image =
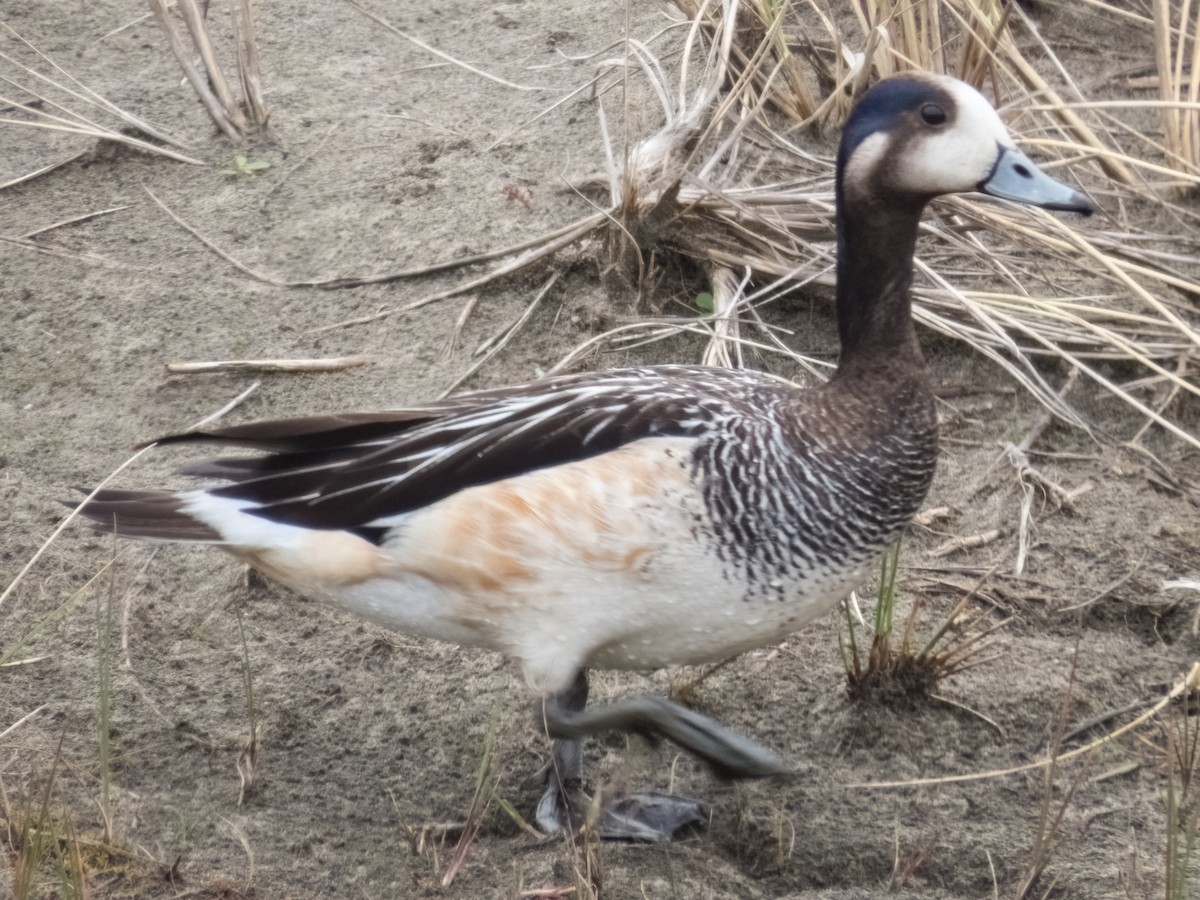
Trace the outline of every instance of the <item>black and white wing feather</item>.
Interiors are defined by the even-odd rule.
[[[589,458],[646,437],[699,437],[725,428],[765,391],[778,392],[779,383],[759,373],[699,367],[660,366],[559,377],[510,388],[466,393],[426,405],[391,411],[263,422],[217,430],[189,432],[164,438],[158,443],[214,443],[264,450],[267,455],[216,459],[186,468],[187,474],[225,479],[230,483],[207,490],[213,495],[247,502],[247,511],[277,522],[317,529],[346,529],[376,538],[393,518],[428,505],[468,487],[494,482],[535,470]],[[85,511],[102,515],[103,493]]]

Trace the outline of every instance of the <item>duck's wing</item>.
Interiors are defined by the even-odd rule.
[[[392,411],[262,422],[217,430],[188,432],[163,438],[159,443],[214,443],[264,450],[267,455],[215,459],[186,468],[187,474],[224,479],[230,483],[206,490],[208,494],[244,502],[243,510],[276,522],[317,529],[345,529],[377,540],[397,518],[467,488],[598,455],[647,437],[700,437],[727,426],[730,420],[745,414],[763,390],[778,391],[779,383],[758,373],[702,367],[660,366],[559,377],[510,388],[466,393],[426,405]],[[83,512],[104,523],[114,511],[104,508],[111,498],[102,492]]]

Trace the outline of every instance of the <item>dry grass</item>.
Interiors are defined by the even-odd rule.
[[[105,895],[105,888],[118,883],[133,896],[162,879],[167,869],[142,851],[127,850],[110,841],[105,834],[82,834],[69,808],[57,799],[63,773],[74,767],[63,757],[61,738],[48,768],[35,782],[19,786],[23,796],[12,796],[0,779],[0,895],[18,900],[52,897],[73,900]]]
[[[4,114],[0,116],[0,127],[28,128],[113,142],[145,152],[196,165],[204,163],[179,151],[191,150],[188,145],[105,98],[75,78],[64,68],[37,48],[6,23],[0,22],[1,33],[13,37],[12,52],[0,51],[0,105]],[[49,172],[61,165],[61,160],[0,186],[8,187]],[[143,137],[133,137],[130,130]]]
[[[523,267],[542,263],[566,246],[604,235],[611,265],[646,297],[664,295],[666,279],[700,271],[717,301],[712,312],[670,316],[644,314],[571,350],[550,371],[560,371],[606,349],[620,350],[693,332],[709,338],[706,361],[757,366],[780,354],[818,379],[829,365],[797,355],[760,313],[771,301],[802,289],[825,295],[833,285],[833,160],[808,148],[807,129],[840,122],[856,95],[878,76],[919,64],[966,76],[998,99],[1016,137],[1059,177],[1090,192],[1103,208],[1092,224],[975,196],[950,196],[933,205],[918,248],[914,314],[919,324],[992,360],[1061,421],[1091,431],[1090,421],[1051,385],[1054,370],[1077,373],[1136,412],[1133,432],[1115,437],[1143,449],[1148,427],[1199,450],[1200,438],[1186,422],[1186,409],[1200,398],[1200,338],[1193,298],[1200,295],[1194,239],[1187,234],[1198,215],[1171,202],[1173,190],[1200,184],[1200,173],[1173,168],[1167,151],[1152,136],[1116,119],[1116,113],[1145,101],[1090,102],[1020,9],[972,0],[929,0],[916,4],[867,3],[860,8],[861,35],[843,36],[830,9],[817,0],[800,9],[763,0],[749,4],[678,1],[688,20],[627,52],[624,68],[594,80],[601,129],[609,146],[605,174],[574,187],[606,197],[602,210],[527,243],[466,261],[509,256],[490,273],[407,305],[329,326],[357,325],[482,286]],[[650,136],[618,146],[608,131],[609,95],[640,74],[662,110],[662,126]],[[1158,218],[1185,226],[1156,233],[1138,229],[1126,220],[1126,206],[1159,208]],[[452,266],[442,263],[415,270],[325,281],[326,288],[396,279]],[[1036,66],[1019,51],[1014,30],[1040,50]],[[1189,100],[1171,108],[1196,113],[1200,105]],[[678,55],[675,77],[663,60]]]
[[[1040,363],[1056,359],[1079,371],[1182,440],[1200,448],[1200,440],[1173,420],[1166,408],[1182,394],[1200,395],[1200,385],[1185,364],[1200,355],[1200,338],[1185,297],[1200,290],[1192,274],[1171,270],[1162,254],[1140,250],[1149,243],[1172,244],[1166,235],[1140,235],[1136,244],[1108,231],[1082,231],[1078,222],[971,197],[953,197],[939,203],[926,227],[917,265],[916,316],[927,327],[965,343],[997,362],[1059,417],[1082,427],[1086,421],[1048,385]],[[778,81],[761,77],[778,65],[766,44],[751,69],[718,55],[708,63],[714,78],[728,68],[737,78],[706,121],[698,116],[699,141],[674,163],[643,164],[639,170],[670,173],[654,182],[633,169],[623,177],[640,179],[619,196],[638,198],[641,221],[652,221],[664,198],[675,207],[670,234],[660,237],[701,265],[750,273],[761,288],[741,298],[735,309],[746,325],[763,333],[749,312],[799,282],[831,286],[832,170],[829,161],[811,155],[791,139],[794,126],[769,113],[766,92],[787,90]],[[1098,196],[1166,203],[1145,184],[1133,188],[1123,169],[1147,165],[1112,145],[1097,153],[1101,138],[1081,120],[1081,103],[1067,104],[1030,75],[1030,65],[1016,50],[1005,23],[969,4],[942,4],[940,18],[934,6],[904,7],[906,13],[865,19],[873,35],[886,25],[888,51],[874,51],[875,67],[884,74],[909,66],[913,57],[934,68],[948,68],[951,42],[938,30],[950,18],[959,24],[963,58],[976,58],[989,46],[987,77],[1000,99],[1013,98],[1009,115],[1017,135],[1055,135],[1025,139],[1060,171],[1079,170],[1076,180]],[[1116,359],[1141,372],[1128,386],[1109,374]],[[731,22],[710,19],[707,28],[717,48]],[[641,160],[642,148],[663,147],[672,123],[630,155]],[[1042,275],[1049,255],[1059,276],[1051,283]],[[1186,253],[1176,254],[1175,265],[1191,262]],[[940,47],[939,58],[917,48]],[[980,21],[991,22],[992,33],[981,30]]]
[[[208,4],[192,0],[176,0],[175,6],[183,20],[191,45],[187,46],[179,33],[166,0],[150,0],[151,11],[188,81],[216,126],[232,141],[237,142],[249,133],[265,125],[268,117],[264,97],[251,0],[237,0],[231,7],[232,40],[240,92],[234,90],[222,67],[211,36],[207,18]]]
[[[102,825],[94,838],[80,834],[69,813],[58,814],[54,796],[60,772],[70,762],[63,759],[61,740],[40,793],[28,790],[23,802],[13,800],[0,782],[0,856],[13,870],[12,889],[15,897],[55,896],[86,899],[91,881],[116,879],[135,886],[146,879],[159,879],[173,871],[140,848],[126,849],[115,835],[116,805],[113,798],[114,760],[117,754],[111,740],[114,730],[113,704],[115,693],[114,676],[118,653],[115,584],[111,577],[119,555],[115,549],[113,555],[88,581],[35,623],[18,620],[0,642],[0,668],[36,664],[46,656],[22,657],[28,647],[43,638],[72,613],[105,574],[109,576],[109,590],[103,598],[98,591],[95,601],[97,669],[97,793],[94,800]],[[75,516],[75,510],[64,519],[0,594],[0,609]],[[52,704],[43,704],[0,732],[1,742]],[[195,427],[215,420],[238,405],[257,388],[256,384]],[[148,452],[148,447],[138,451],[100,483],[97,490]],[[248,884],[253,877],[253,856],[244,833],[230,824],[250,859]],[[247,788],[246,757],[244,753],[237,766]],[[248,705],[254,709],[247,668]],[[48,883],[54,886],[51,894],[43,890]]]
[[[1029,900],[1036,897],[1045,898],[1051,895],[1055,880],[1047,871],[1053,854],[1063,840],[1064,820],[1081,780],[1077,777],[1073,779],[1056,804],[1056,777],[1071,711],[1075,698],[1077,670],[1082,637],[1077,636],[1071,660],[1068,682],[1062,697],[1057,714],[1050,724],[1050,736],[1047,749],[1048,763],[1043,770],[1043,790],[1030,852],[1029,865],[1015,895],[1018,900]]]
[[[1196,708],[1197,697],[1193,694],[1183,697],[1160,725],[1162,737],[1156,748],[1160,754],[1166,781],[1164,803],[1166,819],[1165,900],[1183,900],[1193,895],[1192,888],[1196,881],[1197,854],[1200,849],[1200,791],[1196,783],[1196,776],[1200,771],[1200,716]]]
[[[897,636],[895,619],[900,552],[898,544],[883,557],[873,617],[873,628],[870,643],[866,648],[859,648],[858,635],[859,626],[846,603],[846,636],[839,635],[839,643],[851,698],[857,700],[871,699],[890,704],[909,702],[917,696],[930,695],[940,681],[984,662],[987,639],[1008,621],[990,623],[988,612],[972,612],[972,603],[992,572],[987,573],[974,590],[964,594],[936,628],[923,637],[918,631],[925,598],[919,595],[913,601]]]
[[[1126,438],[1138,442],[1147,426],[1160,429],[1196,449],[1200,441],[1179,412],[1199,394],[1200,333],[1196,328],[1194,299],[1200,293],[1191,238],[1132,229],[1122,218],[1125,203],[1157,207],[1165,220],[1195,226],[1195,212],[1172,205],[1173,191],[1195,189],[1200,172],[1168,130],[1163,147],[1149,134],[1111,128],[1116,106],[1089,102],[1053,58],[1035,67],[1017,51],[1010,28],[1032,29],[1015,5],[1012,23],[981,3],[934,0],[895,9],[876,3],[862,7],[862,34],[843,36],[828,9],[811,3],[799,28],[787,7],[762,0],[752,5],[704,4],[689,27],[678,81],[669,80],[647,46],[625,62],[628,74],[642,73],[662,101],[664,126],[649,138],[609,151],[614,164],[598,183],[608,200],[600,212],[560,229],[544,241],[405,273],[341,280],[324,286],[350,286],[512,255],[493,273],[411,306],[470,291],[525,266],[544,262],[559,249],[602,233],[634,283],[648,296],[681,260],[705,274],[713,296],[711,313],[642,317],[570,351],[556,369],[598,352],[690,333],[706,336],[705,361],[751,366],[776,355],[820,379],[830,364],[798,356],[762,314],[764,306],[804,285],[824,291],[832,286],[833,172],[831,159],[810,151],[805,129],[840,123],[852,100],[875,76],[918,64],[961,74],[1005,100],[1015,133],[1066,177],[1089,189],[1112,212],[1093,227],[979,198],[955,197],[938,203],[923,230],[915,300],[917,321],[995,361],[1059,419],[1087,429],[1088,421],[1052,385],[1048,366],[1081,373],[1142,416],[1143,425]],[[1195,122],[1197,65],[1189,66],[1195,39],[1180,37],[1171,52],[1170,112],[1182,123]],[[0,648],[0,663],[17,664],[20,647],[74,608],[86,586],[22,638]],[[578,847],[576,896],[589,895],[600,878],[593,842]],[[543,294],[517,322],[480,351],[484,362],[517,332]],[[793,846],[790,819],[773,820],[783,865]],[[596,83],[601,107],[625,73],[616,71]],[[1174,808],[1195,800],[1180,780]],[[50,814],[45,804],[34,812],[46,823]],[[77,119],[61,130],[83,130]],[[473,801],[471,821],[483,815]],[[19,578],[0,597],[0,607]]]
[[[1169,0],[1153,0],[1153,14],[1159,94],[1163,103],[1162,118],[1167,165],[1183,174],[1193,176],[1200,175],[1200,116],[1196,112],[1200,94],[1200,6],[1195,7],[1193,20],[1188,18],[1192,6],[1190,2],[1172,4]],[[1182,186],[1181,192],[1187,194],[1195,193],[1195,183],[1191,182]]]

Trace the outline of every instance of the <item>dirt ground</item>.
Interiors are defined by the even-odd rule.
[[[718,670],[695,691],[699,707],[792,760],[801,775],[785,783],[721,784],[687,758],[615,737],[589,746],[594,779],[681,790],[712,801],[709,830],[669,848],[602,844],[582,853],[561,840],[535,841],[494,803],[452,887],[439,887],[487,749],[494,744],[499,796],[531,819],[546,744],[533,733],[530,697],[504,659],[383,631],[254,579],[216,550],[119,546],[74,524],[0,608],[0,648],[26,663],[0,669],[0,731],[41,710],[0,740],[0,776],[9,823],[36,810],[51,780],[50,813],[85,849],[91,897],[515,897],[546,888],[582,889],[585,870],[606,898],[1012,897],[1031,868],[1042,811],[1054,820],[1045,875],[1031,896],[1098,899],[1162,896],[1165,823],[1161,733],[1147,726],[1056,772],[872,791],[852,784],[984,772],[1042,759],[1057,728],[1162,697],[1200,654],[1194,594],[1162,590],[1163,578],[1200,578],[1200,519],[1195,502],[1155,477],[1136,454],[1054,425],[1034,444],[1033,463],[1068,489],[1091,483],[1070,512],[1037,503],[1036,540],[1025,576],[1012,577],[1021,489],[999,443],[1019,440],[1040,420],[1040,409],[990,365],[941,340],[925,341],[944,403],[943,452],[928,508],[949,506],[950,517],[906,539],[902,606],[924,596],[926,629],[991,571],[973,605],[992,622],[1011,615],[979,665],[918,702],[853,704],[847,697],[835,616]],[[346,4],[263,0],[257,6],[271,129],[239,152],[270,166],[254,175],[227,176],[236,151],[212,130],[141,3],[44,1],[0,6],[0,17],[97,92],[193,142],[201,168],[75,138],[0,127],[0,183],[81,151],[79,160],[0,194],[0,235],[15,236],[92,211],[124,208],[35,238],[45,252],[0,242],[0,587],[8,584],[61,520],[73,485],[93,485],[126,459],[137,442],[191,425],[261,380],[261,386],[226,421],[389,406],[435,397],[475,362],[474,349],[515,319],[552,271],[563,273],[526,328],[471,385],[532,379],[630,305],[603,277],[600,248],[585,247],[480,291],[456,341],[463,296],[356,327],[324,327],[435,293],[482,269],[339,291],[273,287],[245,276],[168,218],[147,190],[247,266],[290,280],[370,274],[471,255],[538,235],[590,211],[568,182],[604,168],[596,105],[585,93],[530,121],[591,77],[624,28],[620,5],[506,0],[493,4],[391,2],[378,8],[393,24],[530,91],[487,80],[387,33]],[[97,605],[111,600],[115,613],[113,848],[100,845]],[[334,374],[169,375],[168,361],[366,355],[376,363]],[[832,358],[834,329],[825,300],[801,295],[774,312],[797,332],[793,346]],[[666,690],[682,673],[596,674],[593,697]],[[1081,386],[1072,398],[1113,436],[1128,439],[1138,426],[1118,404]],[[682,340],[641,351],[590,357],[585,366],[696,360],[699,344]],[[165,486],[182,457],[162,450],[141,458],[117,484]],[[259,737],[254,783],[239,806],[239,766],[250,729],[243,657],[248,658]],[[1144,440],[1180,475],[1200,482],[1198,455],[1152,432]],[[666,24],[669,7],[635,1],[628,11],[631,34],[648,40]],[[941,559],[927,553],[947,538],[997,528],[999,540]],[[1038,13],[1048,39],[1079,33],[1053,5]],[[1129,711],[1067,742],[1074,748],[1131,717]],[[1127,41],[1113,67],[1152,52]],[[13,831],[0,828],[0,852],[12,858]],[[119,549],[115,565],[81,593]],[[635,134],[654,110],[631,117]]]

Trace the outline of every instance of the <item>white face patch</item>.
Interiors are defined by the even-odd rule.
[[[952,96],[956,107],[952,123],[942,128],[918,132],[900,152],[892,173],[895,187],[916,193],[939,194],[971,191],[991,174],[1002,148],[1014,145],[999,116],[989,102],[969,85],[953,79],[938,77],[942,87]]]
[[[843,182],[848,188],[870,184],[872,175],[887,152],[890,144],[889,135],[885,132],[877,132],[862,140],[847,162],[843,176]]]
[[[948,123],[941,127],[926,126],[916,118],[912,127],[872,135],[860,144],[847,164],[846,181],[852,184],[882,183],[898,191],[920,195],[935,195],[972,191],[992,173],[1002,149],[1015,146],[997,112],[984,97],[968,85],[950,77],[925,74],[920,77],[934,83],[950,97],[954,108],[947,109]]]

